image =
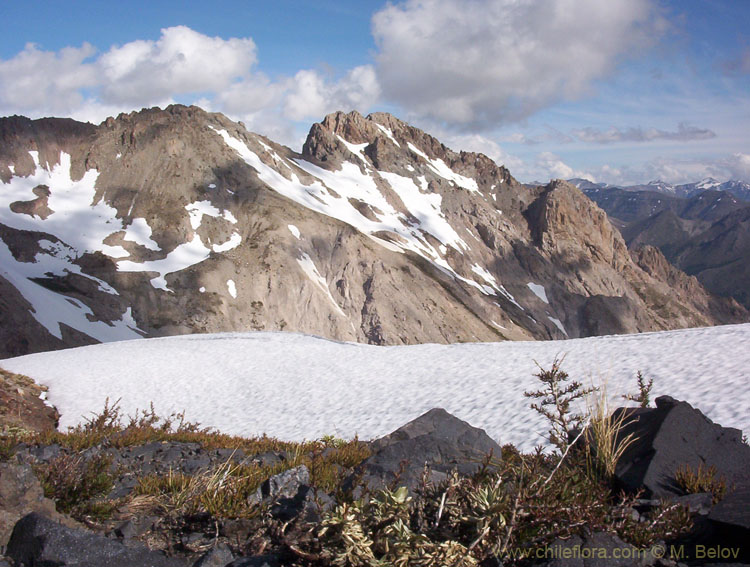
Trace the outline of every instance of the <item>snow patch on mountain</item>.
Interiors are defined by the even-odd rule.
[[[124,272],[153,272],[159,275],[149,281],[154,288],[170,292],[173,291],[167,286],[166,275],[175,272],[180,271],[205,260],[209,257],[211,250],[205,246],[198,235],[194,234],[190,241],[179,245],[168,254],[165,258],[142,262],[137,262],[126,260],[117,262],[117,270]]]
[[[157,251],[162,250],[152,238],[152,230],[145,218],[134,218],[128,226],[124,230],[123,240],[131,241],[150,250]]]
[[[100,321],[93,321],[88,317],[93,315],[92,310],[78,299],[57,293],[32,280],[46,280],[51,275],[63,275],[67,272],[76,273],[98,282],[100,290],[117,295],[115,291],[105,282],[81,273],[80,268],[60,257],[39,253],[35,262],[20,262],[15,259],[5,242],[0,239],[0,275],[18,290],[31,307],[29,311],[37,322],[56,338],[62,339],[62,330],[60,325],[65,325],[100,341],[115,341],[140,338],[136,325],[132,318],[129,308],[120,320],[107,323]]]
[[[325,293],[337,312],[342,316],[346,317],[346,315],[336,302],[331,294],[326,280],[320,273],[311,257],[306,253],[302,253],[300,258],[296,260],[309,279]]]
[[[425,160],[428,166],[438,175],[454,183],[458,186],[471,191],[479,192],[478,184],[474,179],[461,175],[455,172],[441,159],[433,159],[419,149],[410,142],[407,143],[410,150]]]
[[[391,130],[380,124],[376,123],[375,124],[379,130],[381,130],[397,147],[401,147],[399,143],[396,139],[391,131]]]
[[[547,304],[549,303],[544,286],[531,282],[530,281],[527,285],[530,290],[542,301]]]
[[[80,180],[74,181],[70,175],[71,155],[61,151],[59,163],[47,169],[40,164],[38,152],[30,151],[36,170],[27,177],[12,176],[9,183],[0,184],[0,222],[14,229],[44,232],[54,235],[76,250],[79,256],[87,252],[99,251],[113,258],[127,257],[129,253],[122,247],[103,244],[107,237],[123,228],[122,221],[116,217],[118,211],[101,200],[94,203],[96,191],[95,186],[99,173],[95,170],[87,170]],[[32,191],[39,186],[46,186],[49,190],[46,206],[52,211],[45,219],[40,216],[13,212],[10,207],[12,203],[33,201],[40,197]]]

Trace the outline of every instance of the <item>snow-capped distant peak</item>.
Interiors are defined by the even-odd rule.
[[[706,178],[695,184],[696,189],[704,190],[709,189],[720,186],[722,183],[713,178],[709,177],[710,178]]]

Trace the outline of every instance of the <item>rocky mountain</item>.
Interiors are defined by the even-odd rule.
[[[644,270],[642,258],[634,260],[604,212],[569,183],[557,180],[545,186],[525,187],[485,155],[452,151],[431,136],[387,114],[334,113],[312,127],[300,155],[220,115],[177,105],[117,116],[97,126],[61,119],[30,120],[22,117],[0,119],[0,327],[3,357],[108,340],[234,330],[284,330],[311,333],[334,339],[385,344],[563,338],[745,321],[748,313],[730,301],[713,301],[699,285],[682,295],[657,271]]]
[[[617,225],[631,250],[643,245],[657,247],[670,262],[688,274],[696,276],[707,289],[721,296],[732,297],[746,307],[750,307],[750,270],[750,204],[725,191],[707,190],[685,199],[649,191],[634,192],[616,188],[588,188],[583,191],[609,214],[613,224]]]

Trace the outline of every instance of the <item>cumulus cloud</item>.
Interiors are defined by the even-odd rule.
[[[158,100],[179,95],[207,91],[221,91],[226,88],[235,80],[249,74],[251,68],[256,62],[256,46],[251,38],[231,38],[227,40],[217,37],[209,37],[184,26],[177,26],[162,30],[161,37],[156,41],[137,40],[111,49],[97,60],[97,65],[102,75],[101,97],[104,102],[139,104],[145,100]]]
[[[81,90],[96,86],[99,82],[96,65],[88,60],[97,52],[93,46],[86,44],[78,48],[68,47],[56,52],[40,50],[35,44],[26,44],[25,49],[9,60],[0,60],[0,109],[6,113],[31,113],[41,111],[50,114],[67,114],[82,104],[85,98]]]
[[[78,48],[68,47],[56,52],[42,50],[31,44],[11,59],[0,61],[0,114],[22,113],[33,117],[56,115],[96,122],[119,112],[153,106],[164,106],[177,101],[199,104],[207,109],[223,112],[268,135],[276,135],[280,141],[296,144],[298,137],[291,122],[309,118],[320,119],[324,114],[338,109],[367,111],[379,97],[380,89],[374,68],[369,65],[352,68],[342,77],[332,77],[315,70],[302,70],[292,77],[271,78],[255,69],[258,59],[257,48],[252,38],[230,38],[210,37],[182,25],[163,29],[157,40],[136,40],[100,53],[88,43]]]
[[[286,96],[284,105],[285,115],[294,120],[300,120],[313,117],[318,118],[334,110],[344,110],[368,108],[376,101],[380,93],[380,89],[373,67],[368,65],[354,68],[342,79],[334,82],[328,81],[320,73],[310,70],[299,71],[289,83],[289,91]]]
[[[648,142],[664,140],[684,142],[716,138],[716,133],[709,129],[695,127],[685,123],[680,123],[676,131],[666,131],[654,128],[633,127],[624,129],[620,129],[612,127],[605,131],[590,127],[573,131],[572,135],[580,141],[589,143],[604,144],[623,142]]]
[[[620,58],[650,44],[663,31],[664,25],[650,0],[531,0],[523,3],[512,0],[408,0],[403,4],[387,6],[373,16],[372,27],[378,50],[376,56],[378,76],[385,95],[419,115],[453,125],[471,128],[489,128],[505,122],[520,120],[557,101],[579,97],[590,89],[592,82],[612,71]]]

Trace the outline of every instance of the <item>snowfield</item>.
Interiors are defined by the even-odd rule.
[[[537,389],[535,361],[547,369],[556,356],[565,356],[563,369],[586,385],[606,383],[611,397],[620,405],[619,394],[634,391],[636,370],[654,379],[654,396],[665,394],[688,401],[717,423],[750,431],[750,324],[559,341],[486,343],[385,347],[337,342],[301,334],[277,332],[232,333],[124,341],[25,356],[0,361],[4,369],[28,375],[49,387],[48,400],[62,412],[61,427],[75,424],[103,407],[105,399],[117,400],[128,415],[153,403],[159,414],[185,410],[187,418],[227,433],[246,435],[266,434],[289,440],[315,439],[327,434],[368,439],[386,434],[431,408],[440,407],[484,430],[501,444],[511,442],[526,451],[545,441],[547,425],[529,406],[524,390]]]

